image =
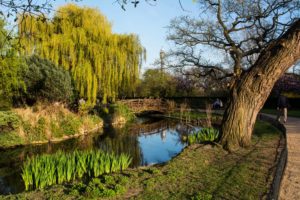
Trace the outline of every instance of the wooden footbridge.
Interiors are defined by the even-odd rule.
[[[159,112],[163,113],[167,111],[167,106],[166,101],[165,101],[161,99],[127,99],[129,100],[124,100],[118,101],[128,106],[134,113],[151,112]]]

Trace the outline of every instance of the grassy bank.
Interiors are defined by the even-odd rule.
[[[279,131],[275,128],[266,123],[260,122],[256,124],[252,146],[240,150],[234,153],[228,153],[218,146],[204,145],[197,144],[189,146],[178,156],[165,165],[126,170],[122,174],[118,173],[110,175],[106,175],[95,178],[85,182],[74,182],[71,184],[59,185],[53,186],[43,191],[34,191],[23,193],[17,195],[1,196],[5,199],[97,199],[105,198],[118,199],[227,199],[265,199],[273,177],[274,171],[274,160],[276,160],[278,142],[281,136]]]
[[[0,147],[4,148],[21,145],[36,143],[43,143],[49,141],[58,141],[86,133],[96,129],[102,127],[102,120],[96,116],[89,115],[83,116],[78,115],[71,112],[62,105],[38,105],[33,107],[14,109],[10,111],[0,111]]]

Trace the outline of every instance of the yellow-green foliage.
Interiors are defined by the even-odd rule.
[[[25,89],[24,81],[22,79],[22,73],[26,70],[26,65],[24,65],[24,61],[21,57],[17,56],[17,52],[14,46],[17,41],[8,39],[8,37],[10,34],[5,28],[6,24],[2,17],[0,20],[0,78],[0,110],[8,110],[11,106],[12,97],[17,96],[19,88]]]
[[[22,171],[22,177],[24,181],[26,190],[38,188],[42,189],[48,186],[56,184],[60,184],[65,182],[69,182],[78,178],[81,178],[85,175],[92,177],[97,177],[103,174],[105,174],[124,170],[129,166],[132,160],[128,155],[122,154],[118,156],[114,154],[110,153],[105,153],[101,151],[97,150],[92,150],[88,151],[75,151],[71,153],[64,153],[60,151],[52,155],[43,155],[27,159],[23,166]]]
[[[20,120],[19,116],[14,113],[15,112],[7,111],[0,111],[0,132],[5,132],[5,129],[15,129],[19,127],[20,125]]]
[[[75,85],[81,96],[87,99],[89,104],[94,105],[96,101],[97,94],[102,96],[102,101],[105,103],[108,99],[114,101],[120,91],[124,93],[130,93],[134,88],[138,78],[140,65],[145,51],[136,35],[122,35],[112,33],[111,25],[106,18],[98,11],[100,10],[85,7],[81,8],[73,4],[69,4],[58,9],[52,20],[48,21],[41,17],[25,16],[19,20],[19,30],[20,40],[23,47],[22,54],[29,55],[34,53],[44,58],[48,59],[70,71],[75,81]]]

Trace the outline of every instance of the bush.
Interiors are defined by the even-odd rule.
[[[2,148],[11,147],[13,146],[25,144],[25,142],[24,138],[20,137],[15,131],[10,131],[12,132],[6,132],[0,133],[0,145]]]
[[[13,130],[17,129],[20,125],[20,118],[17,114],[10,111],[0,111],[0,133],[3,132],[13,131]]]
[[[112,112],[114,115],[114,117],[120,117],[120,116],[125,118],[127,122],[128,121],[132,121],[136,118],[133,112],[124,104],[120,103],[115,103],[117,104],[112,105]]]
[[[20,117],[16,113],[9,111],[0,111],[0,147],[8,147],[15,146],[16,144],[20,145],[25,143],[24,138],[20,137],[18,134],[18,130],[21,125],[21,121]]]
[[[26,62],[29,68],[24,72],[23,77],[26,87],[26,91],[24,90],[22,91],[21,98],[26,100],[26,103],[33,104],[39,100],[44,101],[54,102],[56,101],[69,103],[72,99],[73,95],[73,90],[71,78],[69,72],[60,67],[57,66],[48,60],[42,59],[36,56],[33,56],[26,59]]]

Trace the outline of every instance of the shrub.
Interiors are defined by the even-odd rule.
[[[29,102],[33,104],[34,103],[39,100],[45,100],[51,102],[59,101],[66,102],[70,102],[73,95],[73,90],[71,78],[69,72],[60,67],[57,66],[48,60],[42,59],[36,56],[33,56],[26,59],[26,61],[28,68],[25,73],[24,71],[23,78],[27,89],[22,91],[22,98],[26,99],[27,103]]]
[[[114,111],[112,111],[115,117],[119,117],[120,116],[125,118],[127,122],[128,121],[132,121],[136,118],[134,113],[129,109],[127,105],[121,103],[117,103],[113,105],[112,106],[112,110]]]
[[[0,146],[4,148],[7,147],[11,147],[17,145],[15,144],[20,145],[25,144],[24,138],[20,137],[15,131],[10,131],[12,132],[4,132],[0,133]]]
[[[0,133],[2,132],[6,132],[11,131],[17,129],[20,125],[20,118],[16,113],[9,111],[0,111]]]

